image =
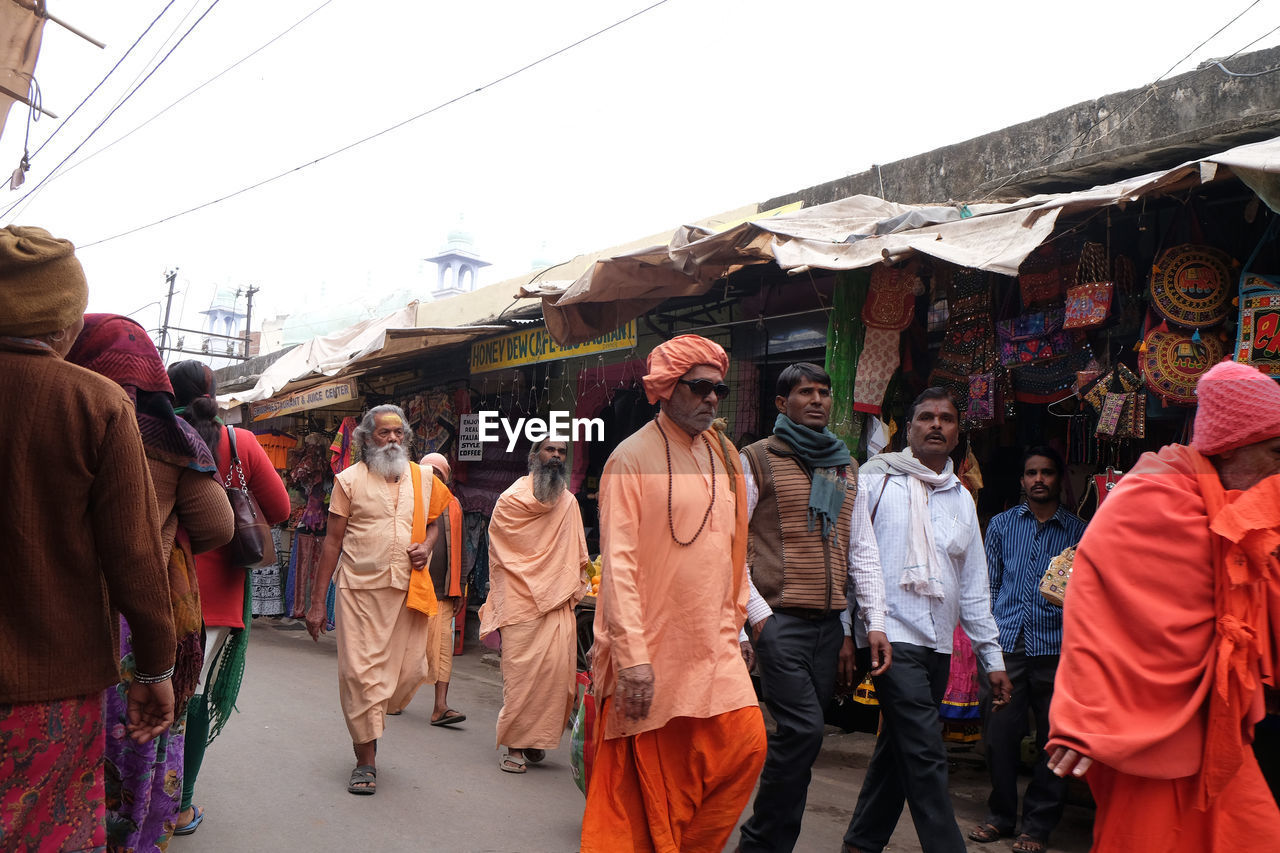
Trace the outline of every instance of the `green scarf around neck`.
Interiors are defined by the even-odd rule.
[[[827,539],[838,517],[845,498],[846,486],[837,469],[851,464],[852,458],[844,442],[826,427],[820,432],[795,423],[786,414],[780,413],[775,422],[773,434],[786,442],[812,472],[808,511],[808,529],[812,530],[820,519],[822,539]]]

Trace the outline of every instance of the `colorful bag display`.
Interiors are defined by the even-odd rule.
[[[1149,331],[1143,342],[1139,357],[1140,372],[1147,387],[1167,404],[1192,405],[1196,403],[1195,387],[1200,376],[1224,358],[1225,347],[1216,333],[1195,334],[1158,327]]]
[[[1077,283],[1067,290],[1063,327],[1067,329],[1082,329],[1095,327],[1105,323],[1111,313],[1115,285],[1108,277],[1108,264],[1105,248],[1101,243],[1085,243],[1077,270]]]
[[[1142,380],[1125,363],[1117,363],[1113,368],[1091,385],[1085,386],[1081,394],[1085,402],[1096,412],[1101,412],[1105,397],[1108,392],[1117,391],[1123,393],[1137,390],[1142,384]]]
[[[1026,311],[1049,307],[1060,302],[1062,298],[1064,281],[1059,262],[1058,247],[1054,243],[1040,246],[1025,259],[1019,269],[1017,279],[1022,308]]]
[[[1083,338],[1080,332],[1063,329],[1064,313],[1062,307],[1043,311],[1026,313],[1010,320],[999,321],[996,325],[1000,361],[1005,367],[1019,368],[1062,357],[1078,351],[1083,347]]]
[[[1230,305],[1233,258],[1212,246],[1189,243],[1171,247],[1163,252],[1152,267],[1150,286],[1151,306],[1163,318],[1182,327],[1201,329],[1217,325],[1227,318]]]
[[[1093,358],[1093,352],[1087,343],[1063,357],[1046,362],[1033,364],[1009,370],[1013,377],[1014,396],[1018,401],[1039,404],[1052,403],[1072,394],[1077,372],[1085,368]]]
[[[1252,273],[1251,268],[1261,248],[1275,237],[1280,218],[1273,218],[1262,238],[1242,270],[1239,287],[1239,305],[1240,313],[1234,357],[1238,362],[1251,365],[1272,377],[1280,377],[1280,276]]]
[[[994,419],[996,410],[996,374],[992,372],[977,374],[971,374],[968,378],[968,403],[965,415],[966,421],[985,421]]]

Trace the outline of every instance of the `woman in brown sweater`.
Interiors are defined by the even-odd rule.
[[[143,743],[165,732],[173,718],[172,671],[176,647],[160,533],[160,521],[133,406],[119,385],[64,360],[82,326],[88,288],[71,244],[37,228],[10,226],[0,229],[0,480],[7,490],[0,508],[0,647],[0,836],[6,849],[77,850],[104,845],[103,690],[119,681],[114,612],[124,614],[131,625],[137,676],[127,688],[126,733]]]
[[[90,314],[67,359],[117,382],[133,400],[162,521],[162,548],[168,556],[169,592],[177,638],[174,684],[176,725],[153,743],[142,747],[123,736],[124,695],[134,673],[132,638],[126,618],[120,619],[120,684],[108,690],[105,697],[107,834],[109,848],[136,851],[162,850],[176,828],[184,751],[185,709],[202,667],[201,610],[194,555],[224,545],[234,533],[234,520],[224,489],[216,478],[216,464],[200,436],[173,412],[172,389],[157,349],[140,325],[129,318],[108,314]]]

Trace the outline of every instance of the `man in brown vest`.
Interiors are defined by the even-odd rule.
[[[855,668],[851,613],[856,610],[868,632],[873,675],[886,671],[893,655],[885,631],[885,593],[876,540],[864,496],[858,490],[857,467],[843,442],[827,428],[832,402],[830,376],[811,362],[787,366],[778,379],[775,403],[779,413],[772,436],[747,446],[742,454],[750,519],[748,557],[752,587],[747,609],[764,697],[777,728],[768,738],[768,750],[751,818],[741,828],[740,851],[791,851],[800,831],[813,764],[820,751],[824,729],[824,705],[833,696],[838,679],[844,689],[852,688]]]

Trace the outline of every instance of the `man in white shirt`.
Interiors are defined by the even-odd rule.
[[[963,853],[966,849],[948,793],[947,760],[937,714],[948,682],[953,632],[961,624],[989,676],[994,708],[1004,707],[1011,693],[990,605],[987,566],[973,501],[954,473],[950,456],[959,440],[959,410],[946,388],[925,389],[908,410],[906,451],[880,454],[863,465],[858,482],[867,499],[883,570],[887,607],[886,630],[893,649],[893,668],[873,678],[884,721],[844,842],[847,853],[881,853],[895,828],[905,802],[909,804],[923,853]],[[869,641],[861,625],[854,626],[860,655]]]
[[[781,853],[793,850],[800,830],[813,764],[821,749],[824,732],[824,705],[833,697],[838,673],[844,689],[852,689],[855,656],[848,615],[856,606],[875,658],[873,673],[883,673],[890,665],[892,653],[885,631],[884,583],[864,495],[858,490],[857,467],[844,443],[827,428],[832,402],[830,376],[816,364],[800,363],[787,367],[778,378],[775,404],[779,412],[772,436],[745,447],[741,455],[748,501],[750,590],[748,613],[764,699],[775,722],[751,818],[742,826],[739,851]]]

